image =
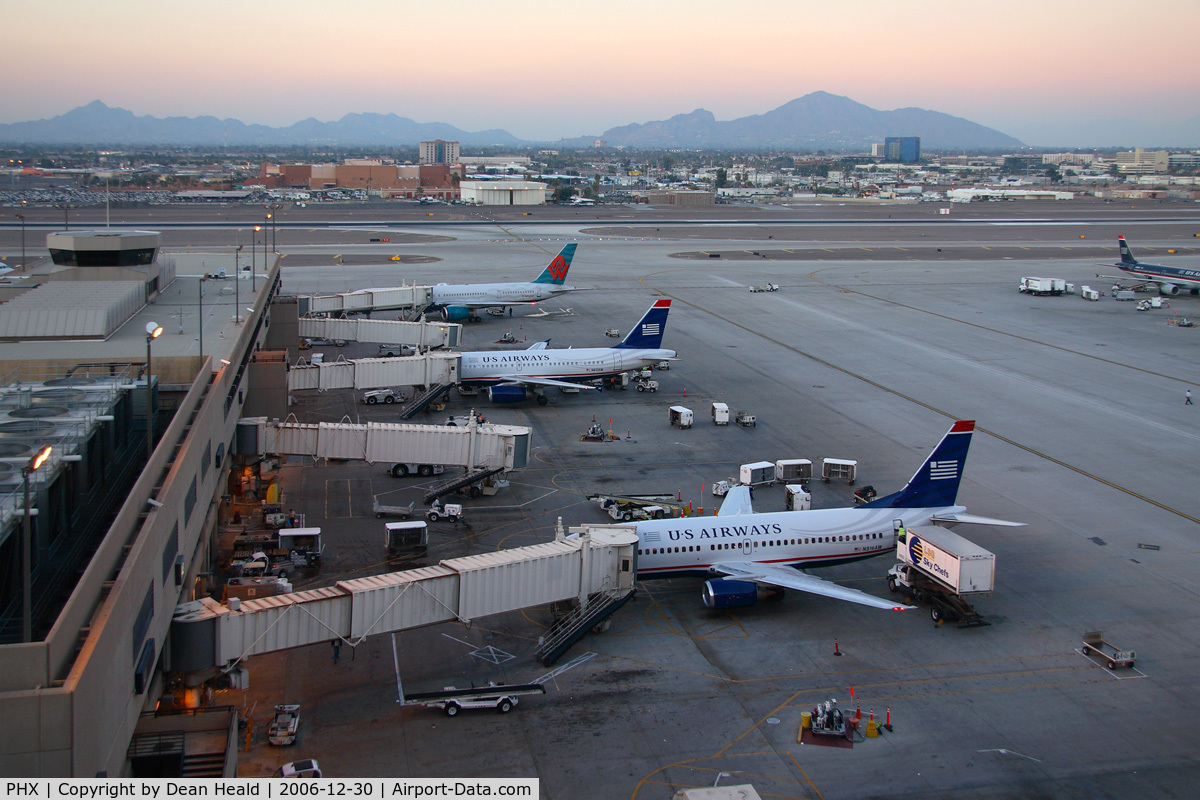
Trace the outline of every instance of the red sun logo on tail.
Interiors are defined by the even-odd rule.
[[[563,280],[567,274],[568,266],[562,255],[557,255],[548,266],[547,269],[554,280],[559,281]]]

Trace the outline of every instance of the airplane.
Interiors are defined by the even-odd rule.
[[[444,321],[479,321],[479,317],[473,313],[475,309],[500,308],[516,305],[529,305],[575,289],[565,284],[565,279],[577,247],[577,243],[569,243],[558,253],[534,280],[529,282],[453,285],[442,283],[432,287],[431,304],[427,310],[439,310]]]
[[[898,526],[969,523],[1017,527],[1025,524],[971,515],[955,501],[975,423],[971,421],[956,421],[902,490],[859,506],[831,509],[754,513],[747,485],[731,488],[716,517],[649,520],[627,523],[636,527],[638,538],[638,573],[641,578],[698,576],[706,578],[701,594],[706,607],[718,609],[753,606],[764,586],[769,596],[780,597],[783,589],[791,589],[889,610],[912,608],[810,575],[804,569],[846,563],[895,552]]]
[[[1187,291],[1194,295],[1200,294],[1200,270],[1154,265],[1140,262],[1134,258],[1124,236],[1118,236],[1118,244],[1122,260],[1113,264],[1123,272],[1143,279],[1139,286],[1153,283],[1158,285],[1159,294],[1177,297],[1182,291]],[[1097,277],[1111,278],[1112,276],[1097,275]]]
[[[515,403],[528,399],[531,392],[539,405],[546,405],[545,387],[580,389],[595,389],[587,381],[617,374],[676,357],[676,351],[660,348],[671,303],[671,299],[660,299],[655,302],[623,340],[615,346],[605,348],[549,349],[545,341],[536,343],[524,351],[490,351],[462,352],[460,360],[459,380],[462,385],[479,387],[487,386],[489,399],[494,403]]]
[[[547,318],[561,316],[574,316],[573,308],[569,307],[564,308],[560,307],[557,311],[553,311],[543,308],[537,312],[525,315],[524,319]]]
[[[571,199],[569,205],[576,206],[594,206],[596,203],[595,199],[576,196]]]

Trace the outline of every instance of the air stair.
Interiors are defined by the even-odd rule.
[[[629,588],[606,588],[589,595],[585,604],[580,606],[565,616],[557,620],[539,640],[536,655],[544,666],[550,667],[590,630],[605,620],[627,602],[634,595],[634,590]]]
[[[405,420],[410,419],[422,411],[426,409],[449,391],[456,384],[452,383],[446,383],[433,385],[423,393],[415,398],[415,400],[401,413],[400,418]]]
[[[423,496],[422,502],[428,504],[438,498],[477,483],[491,476],[505,471],[504,467],[482,467],[459,477],[436,486]]]

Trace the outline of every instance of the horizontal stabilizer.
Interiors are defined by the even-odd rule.
[[[947,513],[937,515],[931,518],[931,522],[947,524],[975,524],[1008,527],[1024,527],[1028,523],[1010,521],[962,513]]]

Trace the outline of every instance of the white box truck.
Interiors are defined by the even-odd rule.
[[[963,596],[989,593],[994,589],[995,556],[991,552],[947,529],[936,526],[910,528],[896,527],[898,563],[888,572],[888,588],[898,592],[902,587],[911,591],[914,599],[928,601],[932,604],[931,615],[939,624],[944,617],[959,618],[966,625],[987,625]]]
[[[761,461],[740,465],[739,481],[742,485],[753,486],[774,483],[775,479],[775,463],[768,461]]]
[[[789,484],[785,486],[786,495],[785,504],[786,511],[805,511],[811,509],[811,494],[805,485],[793,484]]]
[[[714,402],[711,406],[711,412],[713,421],[715,425],[728,425],[730,420],[730,413],[728,405],[722,402]]]
[[[1019,287],[1019,292],[1041,296],[1046,295],[1062,295],[1066,290],[1066,283],[1063,279],[1032,277],[1021,277]]]

